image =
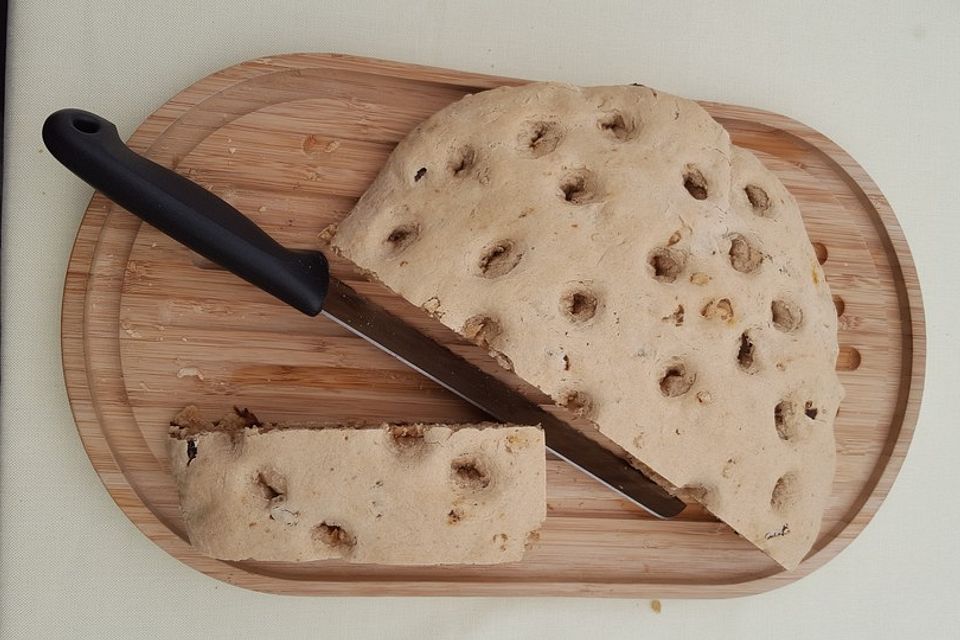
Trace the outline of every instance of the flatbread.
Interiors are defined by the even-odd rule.
[[[497,89],[466,97],[429,118],[397,146],[383,170],[336,232],[333,247],[395,291],[497,356],[499,361],[573,411],[592,419],[600,430],[674,486],[683,489],[786,568],[797,566],[816,538],[834,474],[833,422],[843,393],[834,369],[837,352],[837,320],[830,293],[791,193],[750,153],[731,144],[728,133],[694,102],[638,86],[582,88],[550,83]]]
[[[303,561],[337,559],[360,563],[419,565],[500,563],[520,560],[527,545],[534,540],[545,516],[545,451],[542,431],[537,427],[482,424],[464,425],[418,425],[354,428],[332,425],[261,425],[250,412],[239,412],[214,423],[203,420],[191,406],[175,419],[168,445],[173,473],[178,483],[181,512],[191,544],[206,555],[225,560]]]

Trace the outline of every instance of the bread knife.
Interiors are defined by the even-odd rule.
[[[284,248],[246,216],[220,198],[190,180],[135,153],[123,143],[114,124],[99,116],[79,109],[64,109],[51,114],[43,124],[43,142],[54,157],[72,172],[131,213],[206,258],[309,316],[322,315],[381,349],[501,422],[542,426],[548,450],[659,518],[676,516],[686,506],[619,455],[430,338],[330,276],[327,260],[321,252],[300,252]]]

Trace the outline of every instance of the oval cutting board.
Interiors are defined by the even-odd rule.
[[[265,420],[462,421],[480,417],[456,398],[329,322],[301,315],[201,259],[96,194],[79,229],[65,284],[62,331],[65,378],[79,432],[91,461],[116,502],[145,534],[181,561],[212,576],[244,587],[277,593],[355,595],[592,595],[664,597],[729,596],[763,591],[800,578],[835,556],[868,523],[889,490],[906,452],[916,421],[923,377],[924,329],[919,287],[907,245],[889,205],[861,167],[826,137],[788,118],[747,108],[703,103],[739,144],[754,151],[796,196],[832,288],[840,319],[840,377],[848,392],[836,425],[838,464],[833,494],[817,544],[798,570],[788,573],[697,506],[671,521],[657,521],[558,460],[548,460],[548,516],[540,541],[520,563],[488,567],[411,568],[351,565],[344,563],[221,562],[200,556],[186,542],[163,444],[170,418],[184,405],[195,404],[212,417],[236,405],[250,408]],[[395,143],[418,122],[464,94],[520,81],[339,55],[305,54],[260,59],[232,67],[199,81],[152,114],[131,138],[131,146],[218,193],[290,247],[318,248],[321,229],[343,218],[376,174]],[[335,260],[334,273],[495,374],[503,374],[486,356]]]

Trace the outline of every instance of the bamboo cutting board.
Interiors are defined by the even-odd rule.
[[[863,169],[826,137],[788,118],[747,108],[705,102],[704,106],[729,130],[735,143],[753,150],[795,195],[831,286],[840,320],[840,377],[847,391],[836,425],[838,464],[832,497],[817,544],[799,569],[787,574],[755,548],[695,505],[672,521],[658,521],[560,461],[548,460],[548,516],[540,541],[520,563],[488,567],[397,568],[341,563],[220,562],[200,556],[188,545],[178,513],[176,492],[163,446],[169,420],[184,405],[195,404],[213,417],[236,405],[250,408],[265,420],[463,421],[479,419],[475,410],[379,351],[322,319],[307,318],[194,255],[97,194],[93,197],[79,230],[66,279],[62,326],[63,360],[68,391],[83,444],[102,481],[123,510],[144,533],[178,559],[209,575],[248,588],[276,593],[350,595],[583,595],[646,597],[731,596],[759,592],[796,580],[830,560],[864,528],[886,495],[906,453],[916,421],[923,379],[924,328],[919,286],[907,245],[889,205]],[[132,135],[131,146],[216,192],[290,247],[317,249],[321,230],[344,217],[378,171],[395,143],[418,122],[466,93],[520,81],[339,55],[301,54],[254,60],[208,76],[161,107]],[[496,375],[506,375],[481,352],[334,259],[333,273]]]

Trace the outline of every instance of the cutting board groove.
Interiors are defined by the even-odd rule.
[[[860,166],[826,137],[784,116],[741,107],[703,102],[739,145],[752,149],[795,195],[835,296],[840,323],[839,375],[848,392],[837,422],[838,469],[822,532],[813,550],[797,571],[787,573],[696,505],[673,521],[657,521],[560,461],[548,459],[548,516],[540,542],[520,563],[490,567],[397,568],[339,563],[218,562],[195,553],[186,541],[164,446],[168,421],[185,404],[195,404],[212,416],[240,404],[267,420],[459,421],[479,418],[478,412],[331,323],[299,315],[151,229],[95,193],[78,232],[65,283],[62,325],[63,364],[69,396],[83,444],[98,474],[120,507],[143,532],[173,556],[215,578],[257,590],[293,594],[372,595],[573,595],[651,597],[721,597],[760,592],[797,579],[832,559],[871,520],[898,472],[915,427],[923,380],[924,328],[919,286],[907,245],[888,203]],[[317,249],[321,230],[344,217],[376,174],[395,143],[422,119],[465,94],[521,81],[340,55],[299,54],[254,60],[220,71],[185,90],[148,118],[129,140],[133,147],[218,193],[292,248]],[[505,375],[488,357],[336,259],[333,272],[494,375]]]

